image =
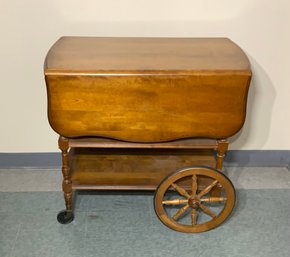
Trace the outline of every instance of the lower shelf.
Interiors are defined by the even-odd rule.
[[[72,148],[70,151],[70,167],[73,186],[74,189],[96,189],[125,190],[129,189],[144,190],[154,190],[165,177],[179,169],[191,166],[206,166],[215,167],[214,150],[191,150],[180,149],[176,150],[168,149],[107,149],[85,148]]]

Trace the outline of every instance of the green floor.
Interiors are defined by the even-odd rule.
[[[57,257],[124,256],[146,256],[151,257],[190,256],[207,257],[212,256],[221,257],[234,256],[247,257],[284,257],[289,256],[290,248],[290,189],[239,189],[238,194],[238,201],[234,212],[229,220],[221,226],[209,232],[198,234],[185,234],[172,231],[160,223],[154,212],[152,205],[153,194],[147,193],[79,193],[76,198],[76,210],[74,222],[68,225],[59,225],[56,220],[56,213],[63,208],[62,192],[25,192],[21,193],[5,192],[0,193],[0,257]]]

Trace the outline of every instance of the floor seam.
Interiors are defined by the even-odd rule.
[[[19,236],[21,227],[21,223],[19,223],[17,233],[16,231],[16,235],[13,241],[13,243],[11,247],[11,249],[9,255],[11,257],[15,248],[15,246]]]

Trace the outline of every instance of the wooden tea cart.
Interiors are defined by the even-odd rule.
[[[58,221],[63,224],[71,222],[74,218],[72,196],[73,190],[155,190],[154,205],[157,216],[168,227],[181,232],[200,232],[209,230],[219,225],[230,215],[235,203],[235,191],[231,182],[222,172],[223,160],[228,147],[227,138],[237,133],[242,127],[245,120],[247,96],[251,75],[249,61],[241,49],[227,38],[106,38],[84,37],[62,37],[49,50],[44,67],[48,98],[48,116],[51,127],[59,134],[59,147],[62,153],[63,189],[66,209],[58,214]]]

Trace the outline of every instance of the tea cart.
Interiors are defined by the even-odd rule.
[[[59,146],[62,156],[63,189],[66,209],[58,214],[58,222],[65,224],[74,220],[72,194],[74,190],[155,190],[154,207],[158,218],[169,228],[182,232],[201,232],[209,230],[223,223],[233,210],[235,202],[235,189],[227,176],[222,173],[224,156],[228,148],[228,138],[236,134],[242,127],[245,121],[247,97],[251,76],[249,61],[243,51],[229,39],[223,38],[109,38],[87,37],[62,37],[52,46],[47,55],[44,68],[48,99],[48,118],[51,126],[59,135]]]

